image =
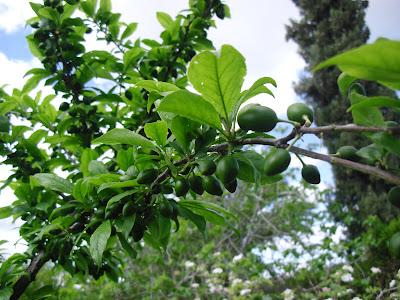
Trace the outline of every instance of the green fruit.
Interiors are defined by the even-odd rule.
[[[235,179],[230,182],[226,184],[224,184],[225,187],[230,193],[234,193],[236,191],[237,187],[237,180]]]
[[[267,157],[265,161],[264,168],[265,174],[268,176],[273,176],[281,173],[287,169],[290,163],[291,159],[290,153],[287,150],[283,149],[277,149],[269,155]]]
[[[154,195],[159,194],[161,191],[161,186],[158,184],[154,185],[152,187],[151,193]]]
[[[130,201],[131,202],[128,202],[123,206],[122,213],[124,217],[130,216],[134,214],[136,209],[134,203]]]
[[[170,201],[164,201],[162,202],[161,202],[159,207],[160,213],[160,214],[166,218],[171,218],[173,214],[173,206],[168,202]]]
[[[145,224],[143,219],[139,218],[136,218],[135,221],[132,231],[130,233],[134,240],[136,242],[140,241],[143,237],[146,230],[146,224]]]
[[[200,176],[192,175],[189,177],[189,181],[190,187],[196,194],[201,195],[204,193],[203,182],[202,178]]]
[[[107,210],[105,214],[105,219],[114,219],[121,213],[122,207],[121,208],[121,203],[113,203],[115,204],[111,204],[109,208]]]
[[[60,104],[59,109],[61,111],[67,111],[69,108],[70,107],[69,103],[65,102],[64,102]]]
[[[125,91],[125,96],[128,100],[132,100],[133,98],[132,92],[128,90]]]
[[[301,172],[303,179],[307,182],[311,184],[319,184],[321,180],[320,179],[320,175],[319,171],[317,167],[313,165],[304,165]]]
[[[304,125],[306,121],[305,116],[309,119],[310,122],[313,122],[313,111],[306,105],[302,103],[295,103],[291,105],[290,105],[287,110],[287,116],[289,120],[300,123],[302,125]]]
[[[256,104],[247,105],[239,111],[237,120],[239,125],[241,129],[246,130],[251,130],[261,132],[268,132],[275,128],[276,124],[277,124],[278,120],[276,113],[271,109],[267,107]]]
[[[353,161],[357,161],[361,158],[357,155],[357,151],[358,151],[355,147],[351,146],[343,146],[338,149],[336,154],[341,158]]]
[[[162,186],[161,184],[161,192],[164,194],[171,194],[173,193],[173,189],[171,185],[167,184],[163,184]]]
[[[222,196],[223,192],[220,182],[213,176],[206,176],[203,180],[203,187],[206,192],[212,195]]]
[[[216,171],[216,175],[219,180],[223,183],[229,183],[233,181],[235,179],[239,172],[239,166],[237,161],[234,157],[230,156],[225,156],[218,161]]]
[[[396,207],[400,208],[400,186],[396,186],[396,187],[391,188],[388,194],[388,199],[392,205],[396,206]]]
[[[187,193],[189,189],[189,184],[187,180],[182,177],[175,179],[175,193],[177,197],[185,196]]]
[[[156,169],[145,169],[138,174],[137,178],[137,182],[140,184],[149,184],[154,182],[158,175],[158,170]]]
[[[400,258],[400,232],[397,232],[390,238],[388,247],[390,253],[393,257]]]
[[[201,174],[204,175],[208,176],[213,174],[216,170],[216,166],[212,159],[205,159],[198,162],[198,168]]]

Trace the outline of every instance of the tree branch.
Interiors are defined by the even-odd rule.
[[[37,274],[44,264],[48,261],[48,257],[46,256],[44,251],[40,251],[36,256],[32,258],[30,263],[26,270],[25,274],[19,278],[19,279],[15,284],[13,288],[13,293],[10,299],[11,300],[15,300],[19,299],[31,282],[34,281]]]
[[[392,127],[373,127],[359,126],[355,124],[337,125],[332,125],[317,127],[307,127],[303,126],[297,129],[298,132],[304,134],[315,134],[317,135],[321,133],[332,132],[336,131],[341,132],[384,132],[399,133],[400,131],[400,126]]]

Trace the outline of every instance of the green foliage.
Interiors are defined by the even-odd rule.
[[[212,52],[212,44],[206,37],[214,14],[222,19],[230,13],[221,1],[190,1],[190,8],[174,18],[164,13],[158,13],[157,18],[164,29],[160,41],[129,38],[136,30],[136,23],[125,24],[120,21],[121,14],[112,13],[111,0],[91,1],[73,1],[45,0],[43,4],[30,4],[37,16],[29,21],[34,31],[28,38],[32,47],[44,66],[28,71],[30,76],[23,88],[1,96],[2,125],[1,132],[3,163],[13,166],[12,174],[4,185],[12,188],[17,199],[11,206],[0,211],[0,217],[22,218],[20,235],[28,244],[26,255],[11,257],[0,266],[0,286],[8,295],[11,287],[19,287],[21,294],[45,261],[51,261],[78,281],[92,276],[96,280],[105,275],[116,283],[123,277],[122,267],[127,264],[126,255],[137,260],[144,247],[151,247],[161,256],[166,256],[173,229],[177,232],[185,221],[192,223],[203,237],[207,237],[208,223],[227,226],[232,234],[240,232],[237,227],[250,231],[251,219],[257,219],[269,203],[263,198],[241,204],[235,214],[210,200],[197,199],[204,191],[220,200],[229,199],[239,186],[251,181],[256,187],[272,185],[262,197],[280,196],[272,187],[289,189],[280,174],[290,166],[292,147],[313,122],[313,111],[300,103],[293,117],[289,112],[294,134],[277,139],[264,133],[273,129],[278,121],[276,113],[265,107],[254,105],[257,121],[243,130],[235,130],[240,105],[252,97],[261,93],[273,94],[265,85],[277,86],[273,79],[263,76],[247,90],[242,91],[246,67],[244,58],[233,46],[225,45],[217,52]],[[365,135],[382,151],[398,155],[398,140],[392,135],[396,130],[386,130],[385,119],[378,108],[359,104],[368,100],[359,86],[346,84],[342,88],[348,87],[354,122],[360,125],[385,126],[381,132]],[[295,230],[310,234],[312,221],[308,211],[313,205],[291,199],[288,207],[275,203],[274,212],[279,218],[278,238],[289,234],[298,244],[302,238],[293,234]],[[237,247],[248,253],[275,230],[275,226],[264,228],[257,223],[259,234],[250,242],[246,237]],[[114,46],[112,51],[86,51],[84,43],[90,33],[99,41]],[[58,110],[52,105],[55,95],[44,96],[39,92],[32,96],[40,83],[51,87],[64,102]],[[310,183],[320,182],[319,172],[313,167],[305,166],[307,172],[302,176]],[[154,284],[163,292],[174,285],[166,276],[160,276]],[[271,146],[265,158],[245,145],[259,144]],[[51,295],[51,285],[44,285],[30,292],[40,298]],[[9,117],[17,117],[29,125],[16,125],[9,121]],[[234,290],[220,293],[225,296],[245,296]],[[103,78],[108,84],[97,86],[94,78]],[[257,191],[247,186],[253,193],[245,197],[258,198]],[[25,276],[25,267],[29,259],[33,265]],[[395,175],[380,170],[387,177],[398,180]],[[200,94],[188,92],[189,84]],[[237,214],[248,219],[238,222]],[[184,296],[192,295],[190,291],[182,290]],[[250,267],[251,275],[260,269]],[[258,287],[255,298],[263,293]],[[215,268],[213,274],[220,274],[219,268]],[[370,158],[364,149],[363,157]],[[80,8],[82,15],[74,14]],[[35,259],[41,259],[36,267]],[[377,81],[388,81],[379,77]]]
[[[358,78],[372,81],[376,81],[392,89],[400,89],[400,59],[398,55],[400,48],[400,42],[381,38],[376,41],[372,44],[362,46],[351,50],[333,57],[320,64],[314,68],[315,71],[328,66],[337,65],[341,71],[346,73],[351,76]]]

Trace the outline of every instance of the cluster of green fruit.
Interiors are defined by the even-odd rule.
[[[256,104],[247,105],[239,111],[237,120],[240,128],[246,131],[250,130],[258,132],[268,132],[274,129],[279,121],[275,111],[267,107]],[[274,150],[267,157],[265,161],[264,168],[265,174],[268,176],[273,176],[281,173],[287,169],[291,161],[291,157],[289,151],[285,149],[280,148]],[[313,121],[313,112],[307,105],[300,103],[294,103],[287,108],[287,118],[296,126],[310,126]],[[305,181],[311,184],[320,184],[320,174],[318,168],[313,165],[307,165],[302,162],[303,166],[301,174]]]

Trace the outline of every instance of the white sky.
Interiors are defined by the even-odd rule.
[[[288,0],[273,1],[269,0],[250,0],[246,1],[234,0],[225,2],[230,6],[232,18],[217,22],[217,29],[210,30],[209,36],[217,48],[223,44],[228,43],[237,48],[246,58],[248,73],[245,85],[249,85],[258,78],[264,76],[271,76],[277,81],[278,87],[275,91],[276,99],[265,95],[257,97],[257,101],[269,106],[282,115],[286,112],[286,107],[296,100],[296,96],[292,88],[292,83],[297,80],[299,74],[304,66],[304,61],[296,54],[297,46],[293,43],[286,43],[284,25],[288,23],[288,18],[298,18],[298,13],[295,6]],[[187,0],[168,1],[164,0],[113,0],[114,11],[122,12],[122,19],[127,22],[139,22],[139,28],[134,37],[158,38],[161,28],[155,17],[156,11],[164,11],[174,16],[178,11],[187,7]],[[367,23],[370,28],[372,41],[379,36],[383,36],[395,39],[400,39],[400,20],[399,16],[400,8],[400,0],[371,0],[367,15]],[[28,0],[0,0],[0,33],[12,34],[24,26],[26,19],[32,16]],[[23,85],[22,75],[35,63],[30,59],[23,61],[13,60],[4,55],[3,46],[0,41],[0,86],[6,83],[12,86],[19,87]],[[0,220],[0,239],[16,240],[18,236],[16,231],[10,231],[10,220]],[[2,192],[0,200],[0,207],[9,204],[12,199],[11,194]],[[0,179],[4,179],[6,175],[4,169],[0,169]],[[24,42],[22,34],[20,43]],[[15,251],[13,247],[9,251]],[[20,246],[16,250],[21,250]]]

